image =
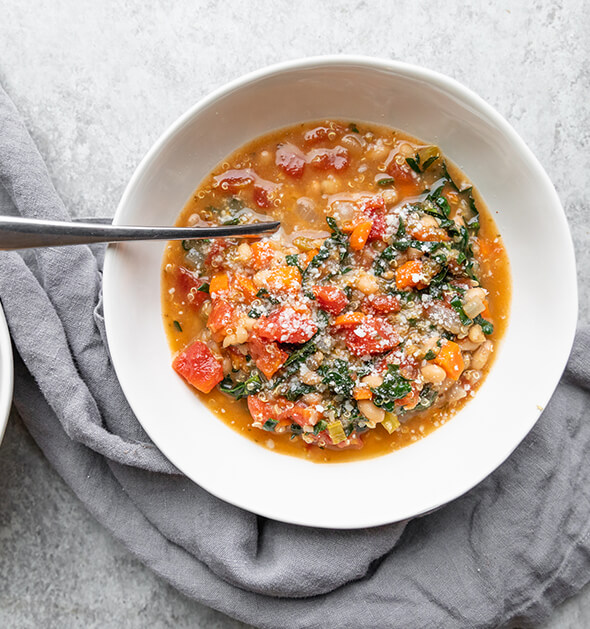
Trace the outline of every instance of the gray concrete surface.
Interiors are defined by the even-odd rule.
[[[376,2],[253,0],[249,1],[152,3],[124,0],[92,3],[78,0],[0,0],[0,79],[22,113],[47,162],[56,187],[73,213],[80,215],[112,214],[126,183],[142,155],[170,122],[208,91],[241,74],[276,61],[318,54],[360,53],[418,63],[453,76],[472,88],[505,115],[534,151],[554,181],[572,226],[580,269],[590,269],[587,187],[590,135],[589,10],[582,0],[489,3],[479,2],[422,3],[418,1]],[[223,627],[232,629],[245,626],[183,597],[152,574],[114,540],[88,514],[61,479],[52,470],[14,413],[0,451],[0,627],[28,628],[111,627]],[[590,587],[557,609],[545,629],[590,627]],[[580,319],[589,322],[590,292],[581,286]]]

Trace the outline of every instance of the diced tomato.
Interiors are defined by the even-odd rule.
[[[328,139],[328,133],[330,132],[330,128],[323,126],[319,126],[307,131],[304,135],[304,139],[307,144],[315,144],[324,140]]]
[[[247,399],[248,408],[251,415],[255,422],[263,424],[269,419],[276,419],[276,412],[273,404],[262,401],[257,395],[250,395]]]
[[[363,202],[360,209],[360,216],[364,217],[365,220],[371,220],[373,224],[367,239],[367,242],[371,242],[377,240],[381,240],[384,238],[386,231],[386,227],[385,215],[386,215],[384,198],[380,195],[376,195]],[[359,222],[364,219],[359,218]]]
[[[387,314],[399,312],[401,308],[400,301],[398,297],[391,295],[376,294],[364,298],[361,304],[361,310],[366,313],[375,312],[381,314]]]
[[[346,345],[351,353],[356,356],[379,354],[391,350],[399,344],[399,336],[391,324],[384,319],[370,315],[367,315],[358,325],[349,328],[345,328],[343,332]]]
[[[255,362],[256,366],[262,371],[266,378],[270,379],[280,368],[288,358],[289,354],[278,347],[276,343],[263,339],[255,332],[250,335],[248,342],[249,352]]]
[[[271,201],[269,197],[269,193],[267,189],[263,187],[259,186],[254,186],[253,195],[254,201],[258,207],[263,208],[269,208],[271,205]]]
[[[279,145],[276,151],[275,160],[276,165],[284,172],[291,177],[295,178],[299,178],[302,176],[306,162],[306,158],[300,149],[292,144],[288,143]]]
[[[281,397],[268,402],[262,401],[256,394],[248,397],[247,403],[249,411],[255,422],[263,424],[269,419],[273,419],[284,423],[294,422],[301,426],[311,425],[315,425],[319,418],[319,414],[314,408],[305,406],[301,401],[294,404]]]
[[[411,410],[417,406],[420,400],[419,392],[414,382],[411,383],[412,389],[407,395],[402,398],[395,401],[395,405],[398,406],[403,407],[407,410]]]
[[[318,329],[309,313],[297,311],[292,306],[283,306],[266,317],[259,319],[255,329],[260,337],[272,341],[277,341],[283,343],[303,343],[312,338]]]
[[[208,254],[204,261],[206,266],[217,267],[222,266],[223,262],[221,258],[221,253],[230,246],[226,239],[215,239],[210,245]]]
[[[349,301],[343,290],[333,286],[314,286],[312,290],[319,307],[327,312],[334,315],[338,315],[345,308]]]
[[[184,300],[188,294],[192,290],[193,297],[192,301],[187,301],[193,306],[198,308],[207,300],[209,296],[207,292],[196,290],[202,286],[204,282],[188,269],[178,266],[176,269],[176,274],[174,282],[175,288],[182,296]]]
[[[404,160],[400,165],[397,160],[400,154],[394,154],[386,166],[386,171],[394,180],[396,187],[403,184],[415,184],[417,177],[416,173],[412,169]]]
[[[232,169],[214,177],[215,182],[225,191],[233,193],[253,183],[255,178],[250,169]]]
[[[212,333],[215,340],[218,341],[222,339],[227,333],[227,329],[232,325],[235,311],[233,306],[226,300],[221,298],[213,301],[211,312],[208,318],[207,326]]]
[[[313,149],[308,153],[307,158],[308,163],[319,170],[334,170],[338,172],[347,168],[350,161],[347,149],[341,146],[337,146],[331,149],[329,148],[323,148]]]
[[[266,267],[274,260],[275,250],[271,243],[267,241],[256,241],[251,246],[252,256],[250,262],[250,266],[257,270],[260,270]]]
[[[315,408],[306,406],[300,402],[296,402],[294,406],[290,407],[287,406],[284,411],[280,415],[280,419],[289,419],[301,426],[314,425],[316,424],[319,418],[319,413]]]
[[[224,376],[222,367],[205,343],[199,341],[195,341],[176,356],[172,363],[172,368],[189,383],[203,393],[208,393],[222,380]]]

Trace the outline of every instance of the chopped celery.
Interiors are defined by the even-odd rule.
[[[340,421],[336,421],[328,424],[327,429],[331,439],[334,444],[337,444],[347,439],[342,423]]]
[[[397,417],[394,413],[387,412],[384,419],[380,424],[386,429],[389,434],[391,434],[400,427],[400,423]]]

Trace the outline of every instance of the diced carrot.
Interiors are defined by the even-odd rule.
[[[250,266],[257,270],[267,267],[273,261],[275,251],[273,245],[267,241],[256,241],[251,246],[252,255],[250,261]]]
[[[445,230],[435,227],[427,228],[421,225],[416,225],[409,230],[410,235],[415,239],[424,242],[431,242],[450,241],[450,238]]]
[[[248,341],[248,346],[249,352],[255,362],[256,365],[269,380],[285,362],[290,354],[280,349],[276,343],[261,339],[256,333],[252,333]]]
[[[256,298],[257,289],[253,281],[248,277],[241,274],[235,274],[235,284],[239,291],[241,291],[246,301],[250,302]]]
[[[443,368],[448,377],[456,381],[460,376],[464,369],[464,362],[459,345],[455,341],[446,340],[442,346],[438,354],[433,360],[434,363]]]
[[[355,326],[359,324],[364,320],[366,315],[361,312],[356,311],[354,312],[350,312],[339,315],[335,320],[333,324],[334,326],[349,327]]]
[[[301,278],[301,274],[298,268],[293,266],[282,266],[272,270],[267,280],[267,287],[269,291],[282,292],[280,291],[293,292],[300,291],[302,282]]]
[[[353,391],[353,396],[355,400],[361,400],[372,399],[372,394],[371,390],[367,387],[362,387],[356,386]]]
[[[345,233],[351,233],[354,231],[355,227],[355,222],[351,221],[346,221],[341,225],[341,230]]]
[[[319,307],[327,312],[334,315],[338,315],[345,308],[349,301],[344,291],[334,286],[314,286],[312,289],[313,293],[316,298]]]
[[[372,228],[373,224],[373,220],[368,220],[360,223],[355,227],[350,237],[350,245],[351,249],[358,251],[364,247],[366,243]]]
[[[421,261],[417,260],[409,260],[399,267],[396,272],[396,287],[400,290],[411,287],[423,287],[424,283],[422,273],[423,266]]]
[[[313,249],[305,253],[304,260],[304,264],[302,265],[304,269],[308,266],[315,256],[319,253],[319,249]]]
[[[492,322],[492,318],[491,313],[489,309],[489,305],[488,301],[485,297],[483,300],[484,310],[480,313],[482,318],[486,320],[487,321]]]
[[[225,291],[229,290],[229,277],[227,273],[220,273],[213,276],[210,281],[209,292],[212,298],[214,299],[219,296],[219,294]]]
[[[224,376],[222,367],[205,343],[199,341],[195,341],[179,353],[172,362],[172,368],[189,383],[203,393],[208,393],[222,380]]]

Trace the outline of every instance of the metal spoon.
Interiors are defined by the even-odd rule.
[[[276,231],[280,225],[279,221],[241,225],[206,227],[153,227],[108,225],[91,222],[65,222],[6,216],[0,216],[0,250],[11,250],[38,247],[52,247],[70,245],[139,240],[182,240],[224,237],[244,237]]]

